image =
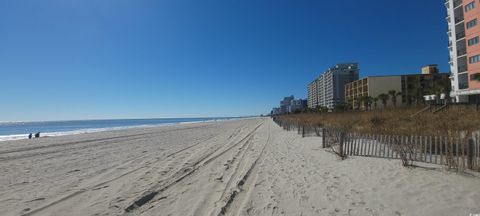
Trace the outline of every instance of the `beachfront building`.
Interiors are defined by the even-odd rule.
[[[438,74],[439,72],[438,65],[436,64],[429,64],[431,65],[427,65],[421,68],[421,74]]]
[[[349,83],[345,85],[345,95],[346,101],[350,103],[355,109],[358,108],[365,109],[365,104],[361,100],[363,97],[368,96],[372,98],[377,98],[381,94],[388,94],[389,91],[393,90],[398,93],[396,105],[398,106],[411,105],[417,104],[421,101],[423,101],[423,95],[439,94],[447,92],[450,88],[449,73],[439,73],[438,67],[435,65],[428,65],[421,68],[421,74],[389,75],[391,76],[369,76],[359,80]],[[393,102],[390,98],[387,102],[387,106],[393,106]],[[382,105],[382,101],[378,100],[377,104],[380,108]]]
[[[345,103],[345,90],[344,86],[348,83],[359,79],[359,68],[357,63],[344,63],[342,64],[338,64],[330,68],[323,73],[317,78],[308,85],[308,107],[311,108],[323,107],[327,108],[332,109],[337,106]]]
[[[308,108],[315,108],[319,105],[318,102],[318,91],[317,87],[318,79],[314,79],[308,86],[307,89],[307,98],[308,104],[307,102]]]
[[[468,0],[464,1],[460,0],[445,0],[445,5],[447,9],[447,15],[446,19],[448,24],[448,29],[447,33],[449,41],[448,43],[449,55],[449,62],[451,70],[451,96],[454,102],[466,103],[467,102],[474,102],[480,93],[480,6],[480,2],[476,0]]]
[[[345,84],[345,98],[347,102],[351,104],[354,109],[365,109],[365,104],[361,101],[363,97],[369,96],[373,98],[392,90],[399,92],[401,92],[402,88],[401,83],[401,76],[371,76],[349,83]],[[392,102],[388,100],[386,105],[390,106]],[[381,104],[380,100],[377,104]]]
[[[278,115],[282,114],[281,111],[281,109],[279,108],[273,108],[271,112],[271,115]]]
[[[291,105],[288,108],[290,113],[294,113],[299,111],[303,111],[307,106],[307,100],[303,99],[296,99],[291,101]]]
[[[290,112],[289,111],[289,107],[290,107],[293,100],[294,100],[294,96],[292,94],[291,96],[285,97],[284,98],[281,102],[280,100],[280,106],[281,112],[282,114]]]
[[[293,95],[286,97],[284,97],[280,102],[280,107],[274,108],[272,109],[271,114],[272,115],[278,115],[292,113],[305,110],[307,107],[307,100],[303,99],[295,99]]]
[[[422,101],[423,101],[423,96],[428,95],[439,95],[447,93],[451,91],[450,74],[448,73],[438,73],[438,69],[437,72],[421,74],[409,74],[401,76],[401,84],[402,88],[401,103],[405,105],[415,105]]]

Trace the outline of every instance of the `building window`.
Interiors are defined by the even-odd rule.
[[[465,74],[459,74],[458,77],[458,81],[459,89],[468,89],[469,87],[468,78],[468,74],[464,73]]]
[[[476,19],[469,21],[467,24],[467,29],[469,29],[477,25],[477,19]]]
[[[479,37],[478,36],[473,38],[472,38],[468,40],[468,46],[472,46],[479,43]]]
[[[475,1],[474,1],[470,3],[465,6],[465,12],[467,12],[475,8]]]
[[[469,63],[471,64],[475,63],[480,62],[480,55],[476,55],[469,58]]]
[[[480,73],[473,73],[475,74],[471,74],[470,77],[470,81],[480,81]]]

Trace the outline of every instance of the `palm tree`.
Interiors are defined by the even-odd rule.
[[[414,82],[411,92],[412,97],[410,98],[414,100],[415,106],[416,107],[418,106],[418,102],[421,100],[423,100],[424,90],[421,85],[421,83],[417,78]]]
[[[450,92],[450,85],[449,80],[442,79],[440,80],[435,80],[432,87],[432,93],[436,95],[437,104],[440,100],[440,96],[443,92],[447,97],[449,90]],[[444,99],[447,100],[447,98]]]
[[[359,99],[358,97],[358,101],[360,102],[358,108],[359,110],[360,108],[363,104],[363,108],[366,110],[368,110],[368,99],[367,97],[369,96],[363,95],[362,96],[361,95]]]
[[[372,100],[373,100],[374,108],[375,109],[377,109],[377,105],[379,98],[377,97],[373,97]]]
[[[383,94],[378,95],[378,99],[382,101],[383,106],[384,110],[387,106],[387,102],[389,99],[389,95],[384,93],[381,93]]]
[[[396,90],[392,90],[388,91],[389,96],[390,95],[392,102],[393,106],[396,108],[397,99],[398,98],[396,97],[401,95],[401,92],[397,92]]]
[[[373,99],[371,96],[363,96],[365,110],[368,111],[371,107],[371,106]]]
[[[365,97],[367,110],[371,109],[372,108],[372,104],[373,98],[374,97],[368,96]]]
[[[348,108],[349,109],[353,109],[353,98],[348,98],[346,104],[346,105]]]
[[[360,108],[360,104],[362,103],[362,99],[363,98],[359,97],[355,99],[354,102],[353,106],[355,110],[356,109],[359,110]]]

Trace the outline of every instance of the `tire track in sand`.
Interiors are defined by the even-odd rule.
[[[264,121],[255,127],[255,128],[239,141],[234,144],[230,146],[226,149],[215,155],[214,154],[226,146],[220,146],[213,151],[207,154],[191,165],[184,167],[179,170],[179,176],[172,176],[173,178],[171,182],[164,185],[156,185],[151,188],[125,209],[125,214],[131,213],[136,210],[140,207],[152,201],[155,197],[191,175],[196,172],[202,167],[208,164],[227,152],[233,148],[248,140],[259,127],[263,125]]]
[[[200,126],[178,129],[172,129],[159,132],[152,132],[136,134],[119,136],[100,138],[60,143],[47,145],[28,147],[21,148],[10,150],[0,151],[0,156],[5,155],[19,153],[24,153],[24,154],[12,156],[0,157],[0,161],[4,161],[27,158],[30,157],[40,156],[62,152],[78,150],[104,145],[115,144],[121,142],[125,142],[144,139],[154,137],[160,134],[201,128],[210,126]],[[27,153],[33,151],[37,151],[39,150],[46,150],[48,151],[39,152]],[[66,148],[59,149],[59,147],[64,147]],[[54,149],[52,150],[47,150],[49,149]]]
[[[56,205],[86,192],[95,190],[99,187],[120,179],[138,171],[144,167],[138,167],[125,172],[118,176],[93,185],[88,186],[84,188],[79,189],[74,192],[62,197],[47,204],[32,210],[21,215],[26,216],[34,215]],[[197,143],[180,150],[172,153],[168,155],[162,159],[158,158],[153,163],[168,159],[169,158],[201,144],[209,141],[219,136],[221,134],[217,134]],[[94,139],[98,141],[101,140],[107,140],[107,142],[113,142],[110,140],[114,139],[114,142],[130,140],[136,140],[141,138],[137,138],[127,139],[129,138],[147,134],[149,133],[145,133],[143,134],[137,134],[134,136],[126,136],[116,137],[105,139]],[[123,163],[112,168],[123,166],[139,158],[133,158],[128,160]],[[93,139],[87,141],[82,143],[93,142]],[[169,130],[167,131],[163,131],[163,133],[168,132],[175,131],[173,130]],[[186,129],[192,129],[191,127]],[[148,134],[153,134],[152,132]],[[78,141],[74,143],[79,143]]]
[[[268,131],[268,135],[267,140],[262,149],[259,155],[251,165],[247,171],[242,177],[232,192],[228,194],[228,196],[220,198],[222,200],[226,200],[224,204],[220,209],[218,216],[222,216],[226,215],[232,211],[237,211],[244,206],[246,200],[253,190],[254,186],[253,184],[255,181],[256,175],[253,181],[247,182],[250,178],[249,178],[252,174],[254,170],[257,166],[256,166],[260,159],[263,157],[265,150],[271,139],[271,129],[269,124]],[[230,209],[235,205],[241,205],[236,209]],[[239,202],[242,203],[235,204]]]

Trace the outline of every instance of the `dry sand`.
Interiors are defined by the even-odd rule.
[[[0,143],[0,215],[235,215],[467,215],[480,212],[480,178],[476,175],[457,174],[444,171],[439,167],[407,169],[402,167],[400,161],[394,160],[354,157],[341,162],[336,156],[321,148],[321,138],[301,138],[296,133],[284,131],[267,118],[180,125],[154,128],[134,129]]]

